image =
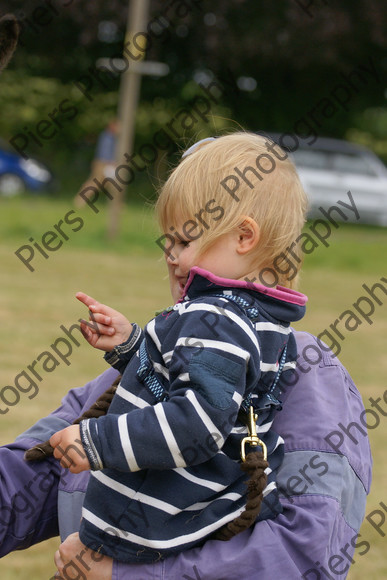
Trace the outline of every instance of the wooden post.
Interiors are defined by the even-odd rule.
[[[118,117],[120,121],[120,128],[116,154],[116,160],[118,164],[123,163],[125,154],[132,155],[134,147],[135,126],[141,81],[141,68],[134,65],[144,59],[146,48],[146,36],[138,35],[134,45],[133,38],[137,32],[146,32],[149,7],[149,0],[131,0],[129,6],[125,45],[132,56],[125,56],[130,65],[121,77],[119,94]],[[108,236],[110,240],[115,238],[119,231],[120,217],[124,204],[126,189],[124,185],[121,192],[116,191],[112,192],[113,198],[109,203],[109,213]]]

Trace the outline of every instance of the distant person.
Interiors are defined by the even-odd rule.
[[[85,192],[81,198],[80,193],[88,187],[96,187],[94,179],[102,181],[107,177],[114,177],[116,165],[116,149],[120,124],[117,118],[113,118],[99,136],[97,144],[94,158],[92,162],[90,175],[86,181],[81,187],[74,199],[75,207],[82,207],[86,204],[85,197]]]

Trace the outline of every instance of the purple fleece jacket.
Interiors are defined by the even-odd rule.
[[[366,496],[369,492],[372,462],[368,438],[359,419],[364,408],[360,395],[346,370],[326,347],[322,348],[313,335],[295,331],[299,356],[294,385],[283,384],[283,409],[276,416],[272,428],[285,439],[285,458],[278,475],[278,485],[284,512],[275,519],[258,522],[254,527],[225,542],[210,540],[203,547],[192,549],[152,564],[134,564],[114,563],[112,580],[270,580],[274,577],[280,580],[346,578],[356,544],[361,543],[357,536],[365,511]],[[54,458],[40,463],[26,463],[23,459],[24,451],[68,425],[96,400],[113,381],[118,372],[110,369],[83,387],[70,390],[59,408],[18,437],[14,443],[0,448],[0,557],[14,550],[23,549],[60,533],[62,540],[79,528],[82,503],[89,476],[87,471],[76,476],[61,468]],[[351,438],[339,425],[346,427],[351,423],[361,426]],[[70,577],[83,577],[82,568],[68,570]]]

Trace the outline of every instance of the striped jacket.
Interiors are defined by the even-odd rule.
[[[253,283],[222,279],[196,267],[191,272],[183,299],[148,323],[143,333],[136,325],[128,342],[115,348],[106,358],[124,375],[106,417],[81,422],[81,437],[93,471],[84,503],[80,533],[81,540],[88,546],[121,561],[151,561],[200,544],[216,530],[239,515],[245,507],[246,477],[239,468],[240,442],[246,434],[246,427],[238,421],[238,413],[243,402],[251,402],[258,413],[258,434],[268,447],[268,480],[260,519],[274,518],[281,510],[274,478],[283,458],[283,440],[270,430],[275,411],[280,405],[275,380],[282,357],[284,374],[295,367],[296,345],[289,324],[304,315],[306,296],[285,288],[270,289]],[[160,386],[159,397],[149,387],[150,381]]]

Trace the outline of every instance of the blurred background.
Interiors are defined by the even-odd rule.
[[[318,335],[364,294],[363,284],[371,286],[386,276],[387,226],[387,83],[387,4],[381,0],[354,0],[338,4],[321,0],[212,0],[150,0],[147,18],[148,42],[145,60],[155,64],[142,69],[133,148],[136,162],[124,205],[120,210],[121,229],[112,241],[108,236],[109,207],[101,195],[94,209],[73,198],[97,173],[99,138],[119,111],[121,71],[133,65],[133,39],[125,38],[129,4],[123,0],[59,0],[1,1],[1,13],[14,12],[22,27],[18,48],[0,79],[0,244],[1,267],[0,308],[2,332],[0,336],[0,386],[13,384],[15,375],[25,368],[61,334],[60,324],[68,326],[85,314],[73,297],[81,289],[143,324],[169,302],[169,292],[151,208],[157,186],[185,148],[200,138],[242,128],[271,135],[293,155],[311,202],[311,220],[340,199],[348,203],[347,190],[354,191],[361,208],[359,224],[341,223],[311,255],[306,255],[300,290],[309,296],[308,314],[298,327]],[[0,420],[0,444],[8,443],[35,421],[55,408],[68,388],[81,385],[106,367],[96,352],[83,344],[71,355],[71,363],[46,376],[35,399],[24,396]],[[386,296],[381,292],[370,323],[362,321],[353,332],[344,328],[339,357],[346,365],[367,404],[370,397],[381,398],[386,390]],[[24,552],[10,555],[0,561],[1,576],[4,580],[49,578],[53,574],[52,557],[58,543],[57,539]],[[360,533],[371,545],[368,553],[356,556],[348,577],[353,580],[386,578],[385,538],[366,521]],[[370,434],[374,460],[374,482],[367,507],[368,514],[386,500],[385,417]],[[43,236],[62,220],[62,245],[44,256],[33,243],[41,245]],[[201,116],[194,106],[202,106],[206,96],[211,109]],[[105,178],[115,163],[106,158],[102,174]]]
[[[149,33],[146,59],[166,64],[170,72],[161,78],[147,74],[142,77],[141,96],[136,121],[136,147],[152,141],[155,131],[165,126],[196,95],[201,94],[198,84],[216,80],[225,86],[218,103],[211,102],[211,112],[219,129],[234,129],[240,126],[254,130],[300,133],[310,142],[306,136],[314,131],[320,136],[343,138],[369,146],[386,161],[387,114],[385,107],[387,8],[382,0],[356,0],[338,4],[319,0],[279,0],[274,4],[268,1],[237,0],[184,2],[151,0],[148,13]],[[9,67],[3,74],[0,96],[1,118],[1,137],[6,141],[24,134],[13,142],[28,155],[36,157],[49,165],[61,185],[60,196],[64,196],[70,187],[77,188],[87,174],[98,136],[117,111],[120,73],[97,72],[97,63],[122,56],[129,3],[125,0],[101,1],[55,0],[50,10],[42,0],[23,2],[4,0],[1,9],[3,13],[12,12],[21,19],[22,31],[18,49]],[[214,134],[214,123],[185,123],[174,137],[177,144],[172,150],[184,146],[188,139]],[[36,127],[43,120],[53,123],[51,128]],[[139,188],[137,180],[130,197],[138,195]],[[87,89],[87,98],[78,87]]]

